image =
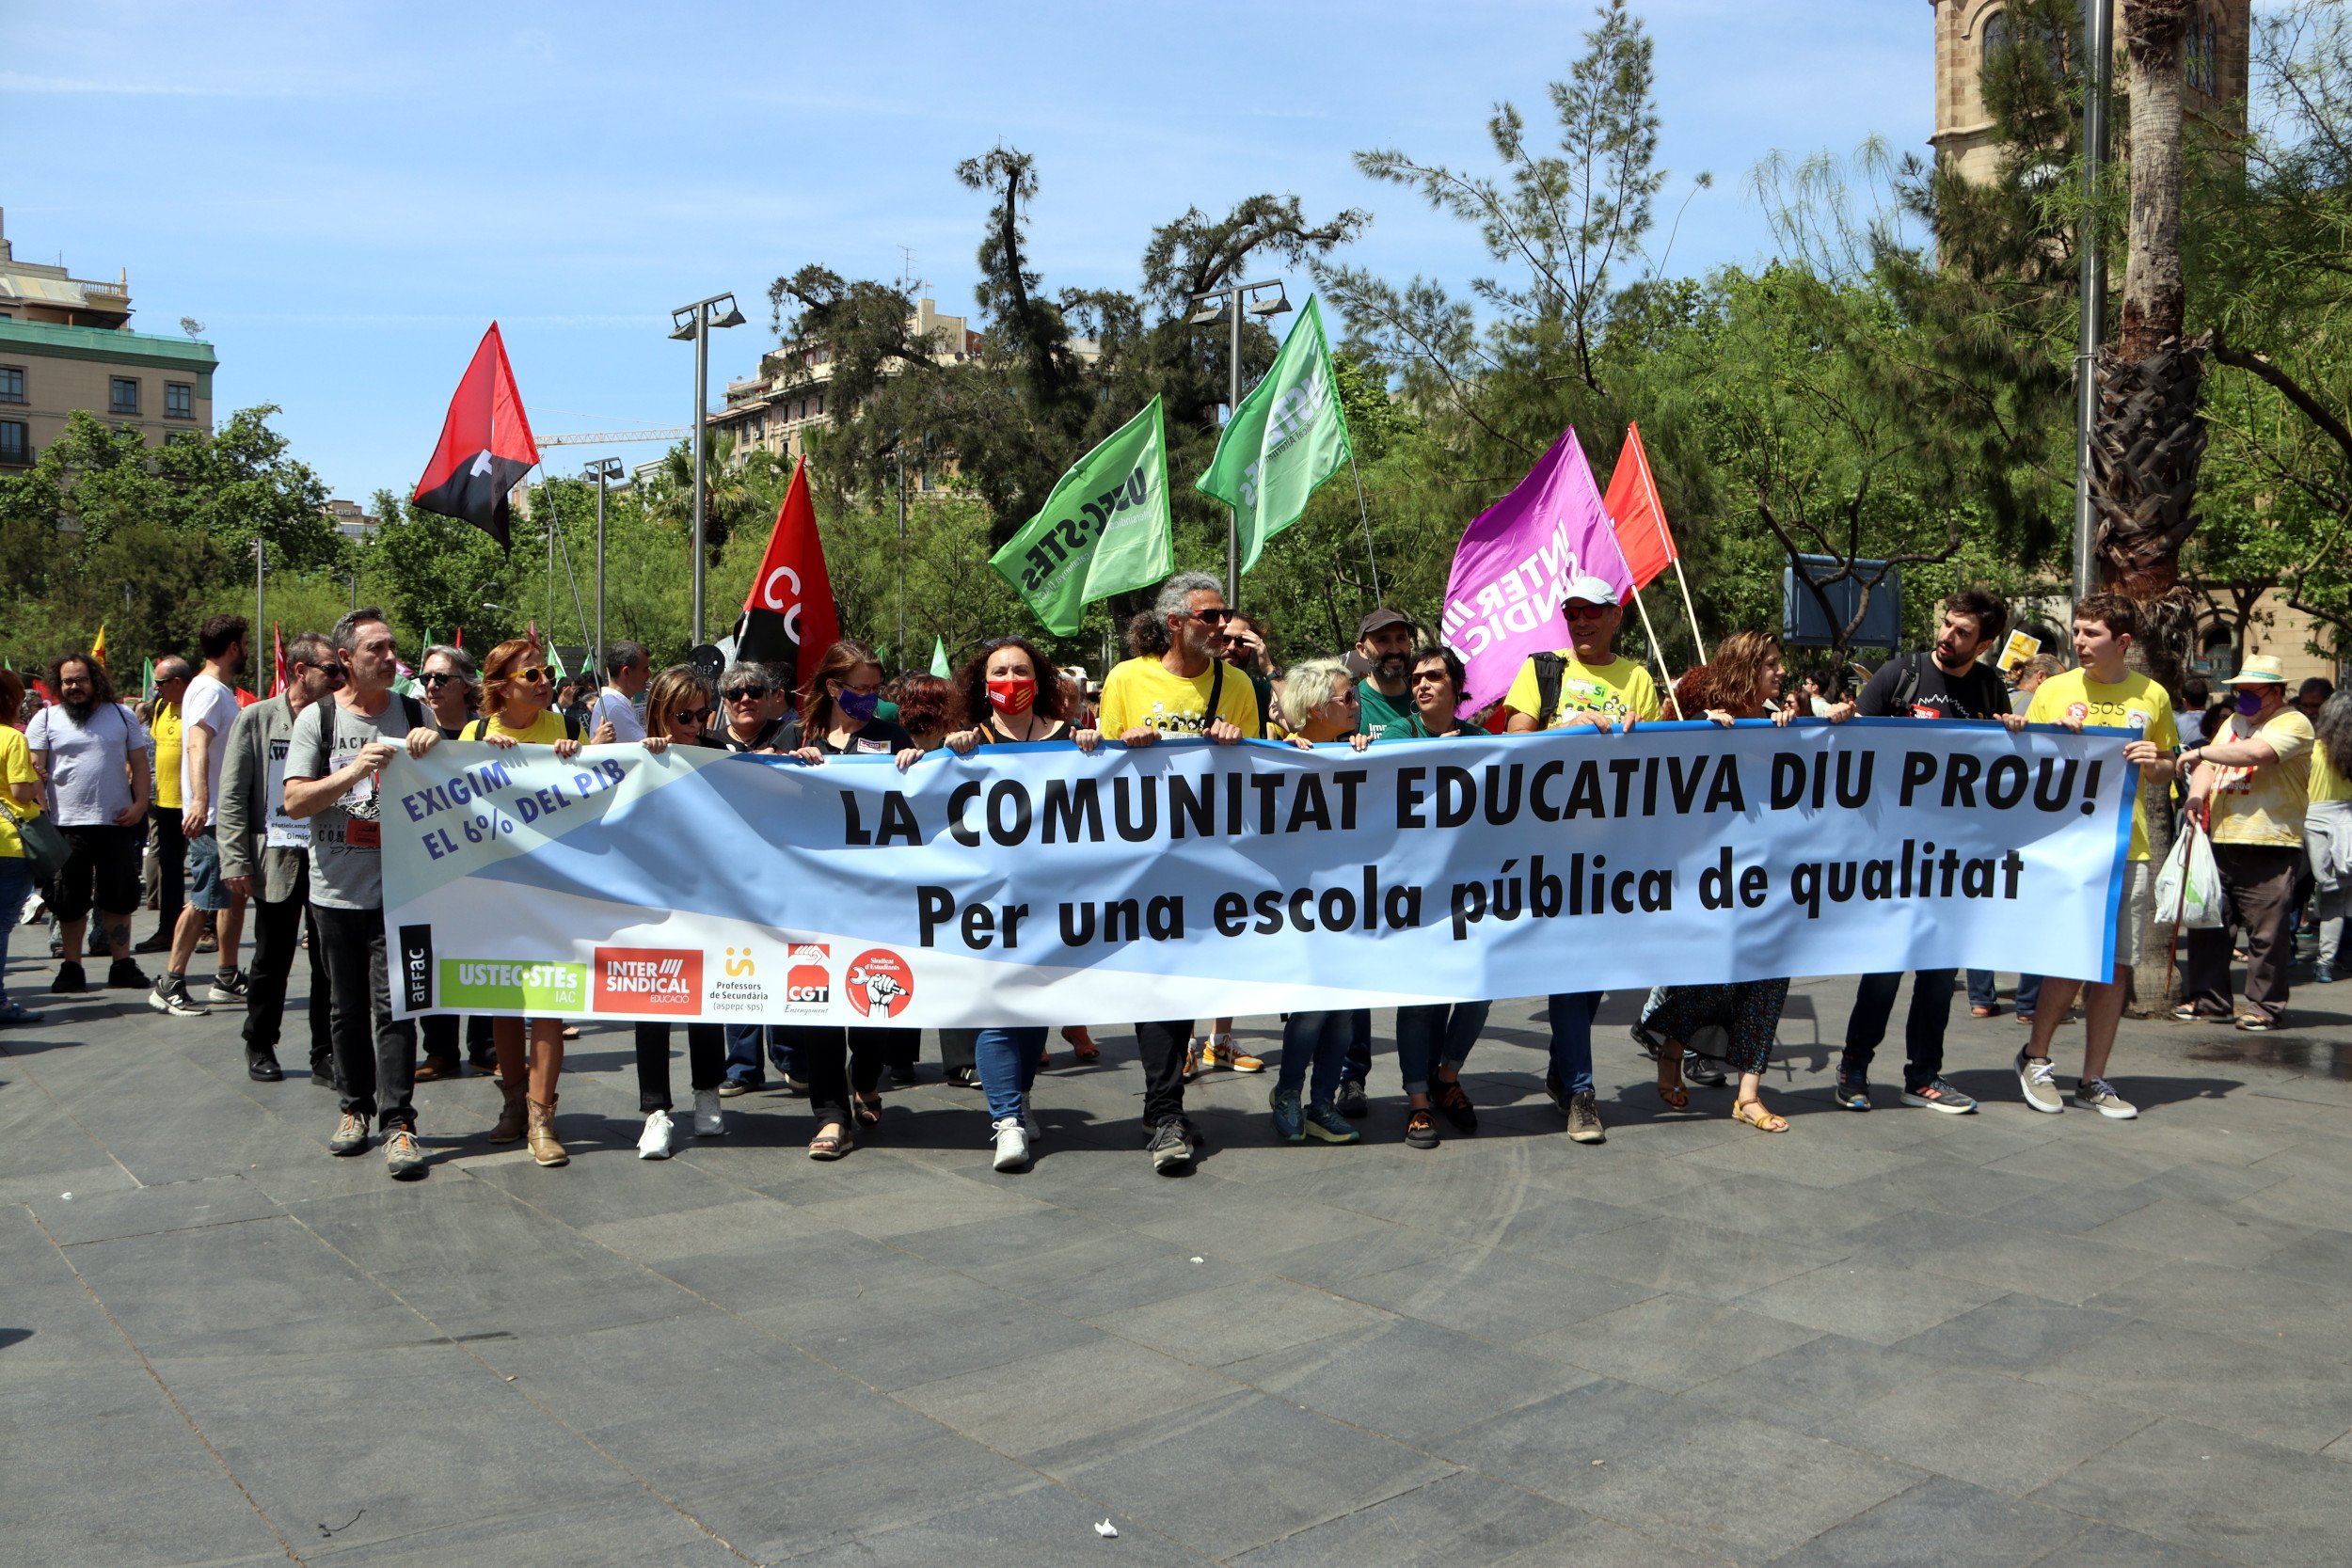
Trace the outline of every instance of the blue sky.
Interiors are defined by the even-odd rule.
[[[0,205],[18,255],[107,278],[128,266],[139,329],[169,333],[194,316],[220,354],[215,409],[278,403],[278,425],[342,497],[411,486],[432,449],[450,393],[486,322],[500,320],[534,426],[541,434],[686,423],[692,408],[691,348],[666,340],[670,307],[733,288],[751,322],[713,339],[712,386],[749,372],[771,335],[764,291],[776,276],[815,261],[849,276],[898,276],[905,247],[944,310],[969,311],[983,199],[954,182],[953,165],[1003,140],[1036,155],[1042,186],[1031,234],[1047,286],[1134,286],[1149,230],[1194,204],[1212,212],[1258,191],[1298,194],[1312,216],[1364,206],[1376,219],[1351,256],[1384,274],[1466,281],[1485,261],[1473,233],[1355,172],[1349,153],[1380,146],[1482,170],[1492,166],[1483,124],[1495,99],[1516,100],[1537,128],[1549,124],[1545,90],[1579,50],[1591,9],[1558,0],[1232,6],[634,5],[481,4],[112,6],[103,28],[55,6],[16,11],[0,68]],[[1762,257],[1770,242],[1744,177],[1769,152],[1848,151],[1869,135],[1921,151],[1931,124],[1931,9],[1923,0],[1639,0],[1655,39],[1665,168],[1660,240],[1699,169],[1717,180],[1688,205],[1669,264],[1677,272]],[[592,449],[557,448],[549,462],[575,472]],[[611,448],[634,464],[659,448]]]

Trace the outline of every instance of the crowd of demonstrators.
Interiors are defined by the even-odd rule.
[[[2026,721],[2013,710],[1999,674],[1979,656],[1999,645],[2008,622],[2007,607],[1996,595],[1979,589],[1964,589],[1947,599],[1936,642],[1932,650],[1896,657],[1880,669],[1861,691],[1855,706],[1863,717],[1996,721],[2014,731]],[[1902,1103],[1956,1115],[1973,1112],[1977,1101],[1942,1077],[1955,970],[1947,968],[1915,973],[1906,1022]],[[1835,1094],[1849,1110],[1867,1111],[1871,1105],[1867,1076],[1904,976],[1898,972],[1863,974],[1847,1025]]]
[[[199,632],[203,669],[185,685],[179,705],[180,743],[178,835],[185,847],[185,905],[174,927],[166,971],[156,981],[148,1000],[155,1010],[173,1016],[199,1016],[210,1010],[189,996],[184,978],[208,914],[215,919],[217,959],[208,999],[223,1003],[246,1001],[247,985],[236,963],[246,910],[246,896],[224,883],[218,835],[212,815],[217,800],[229,733],[240,712],[233,683],[246,658],[248,627],[242,616],[217,615],[205,622]]]
[[[145,990],[151,983],[130,955],[131,924],[140,899],[140,827],[151,802],[152,739],[129,707],[118,700],[103,664],[85,650],[53,659],[46,673],[56,700],[33,715],[24,733],[34,767],[43,782],[47,809],[68,844],[71,855],[52,881],[48,903],[59,922],[62,958],[51,991],[73,995],[88,989],[83,958],[87,922],[94,908],[110,958],[106,986]]]
[[[1660,720],[1662,707],[1648,670],[1615,652],[1624,614],[1612,584],[1592,576],[1578,576],[1565,586],[1562,608],[1572,646],[1530,657],[1518,673],[1504,700],[1507,732],[1590,729],[1601,735],[1631,733],[1638,723]],[[1549,997],[1549,1060],[1545,1090],[1565,1118],[1568,1136],[1576,1143],[1597,1145],[1606,1140],[1594,1089],[1591,1027],[1604,993],[1590,991],[1554,993]]]
[[[281,694],[248,705],[236,718],[226,737],[215,814],[221,878],[230,889],[245,898],[253,919],[254,947],[247,976],[246,1017],[242,1029],[248,1077],[262,1083],[284,1078],[278,1055],[287,990],[297,949],[308,949],[310,1072],[312,1084],[331,1088],[335,1080],[330,1015],[332,988],[310,899],[309,823],[286,815],[282,799],[294,726],[304,711],[330,698],[344,683],[344,670],[326,637],[305,632],[287,644],[288,682]]]

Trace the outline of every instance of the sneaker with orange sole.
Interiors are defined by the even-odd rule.
[[[1221,1033],[1213,1035],[1199,1046],[1200,1071],[1229,1070],[1244,1073],[1260,1073],[1266,1068],[1263,1060],[1236,1048],[1231,1035]]]

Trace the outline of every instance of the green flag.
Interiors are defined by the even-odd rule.
[[[156,686],[153,659],[151,657],[144,660],[142,673],[142,700],[151,699],[155,693]]]
[[[930,662],[930,674],[942,679],[951,679],[952,673],[943,638],[935,635],[935,641]]]
[[[992,566],[1013,584],[1048,629],[1059,637],[1077,632],[1085,606],[1118,593],[1157,583],[1174,570],[1161,404],[1156,395],[1146,409],[1080,459],[1059,481],[1041,510],[991,561]]]
[[[1195,488],[1236,510],[1241,571],[1254,567],[1267,540],[1298,521],[1312,493],[1351,457],[1349,438],[1316,301],[1311,296],[1267,374],[1243,401],[1227,424],[1211,463]]]

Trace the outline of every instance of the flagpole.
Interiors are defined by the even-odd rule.
[[[1663,657],[1662,647],[1639,590],[1634,589],[1632,595],[1648,641],[1653,659],[1665,682],[1665,700],[1672,706],[1677,719],[1686,718],[1674,690],[1674,680]]]
[[[1677,580],[1692,629],[1695,647],[1701,663],[1708,662],[1708,657],[1691,594],[1681,567],[1677,551],[1672,558]]]
[[[1385,597],[1379,580],[1372,531],[1359,474],[1350,441],[1348,445],[1349,466],[1359,505],[1359,515],[1362,521],[1367,546],[1367,554],[1377,608],[1385,608]]]

